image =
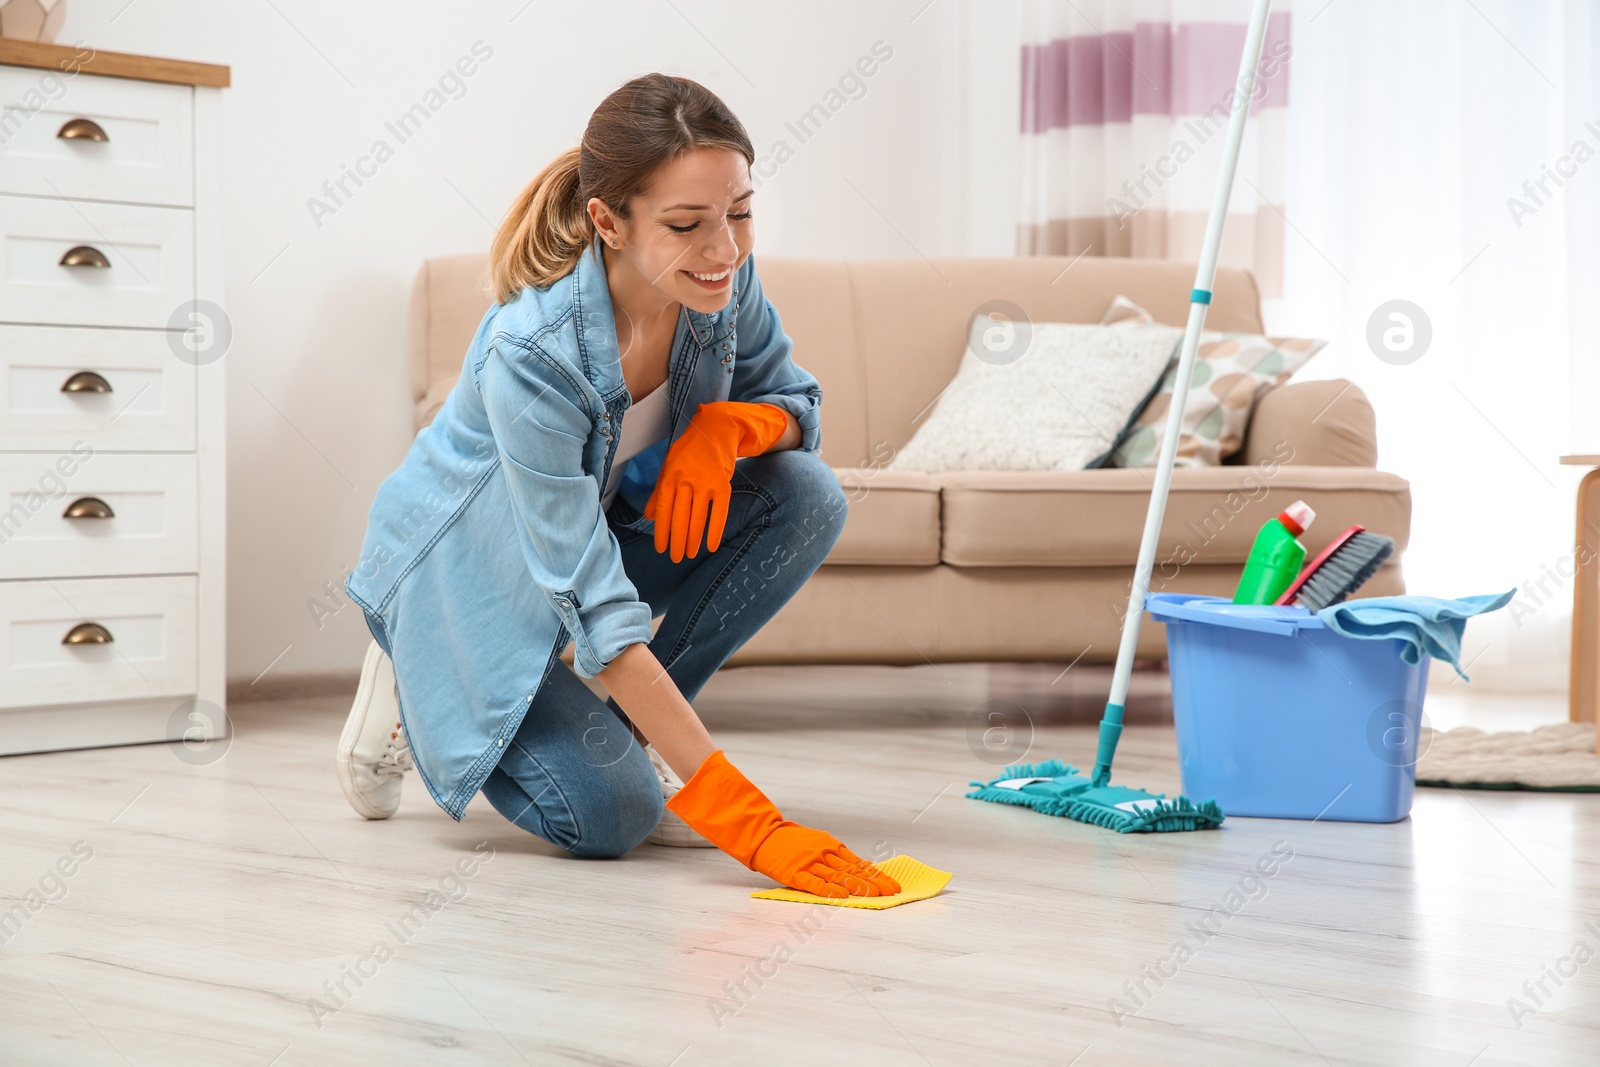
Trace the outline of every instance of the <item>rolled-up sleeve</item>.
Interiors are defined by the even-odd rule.
[[[793,414],[801,431],[800,450],[820,453],[820,405],[822,390],[816,378],[792,361],[792,339],[785,333],[777,310],[765,296],[754,265],[754,256],[749,256],[740,270],[736,355],[729,399],[749,403],[770,403],[784,408]]]
[[[592,423],[575,397],[554,383],[562,377],[553,369],[545,381],[536,373],[537,352],[523,353],[513,344],[508,359],[498,340],[480,371],[481,393],[507,483],[519,544],[532,579],[573,638],[575,671],[585,678],[596,676],[628,645],[651,640],[651,612],[626,574],[617,541],[601,510],[598,481],[583,470],[582,457]]]

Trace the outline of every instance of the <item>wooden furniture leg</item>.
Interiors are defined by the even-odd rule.
[[[1600,699],[1600,469],[1588,471],[1578,487],[1576,512],[1575,563],[1570,690],[1570,721],[1597,721],[1597,703]]]

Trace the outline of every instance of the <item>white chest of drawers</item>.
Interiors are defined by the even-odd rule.
[[[225,67],[107,53],[85,48],[0,41],[0,755],[109,745],[214,738],[225,732],[225,379],[229,330],[223,309],[219,148]]]

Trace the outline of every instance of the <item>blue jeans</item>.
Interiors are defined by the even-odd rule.
[[[848,502],[835,474],[817,454],[787,449],[737,460],[727,520],[718,550],[708,553],[703,539],[697,556],[673,563],[668,553],[655,550],[653,527],[619,494],[606,517],[620,545],[625,571],[654,618],[665,616],[648,646],[686,699],[692,701],[714,672],[792,597],[827,556],[843,527]],[[616,701],[597,697],[566,663],[558,660],[537,692],[515,736],[481,790],[493,807],[513,823],[579,857],[616,857],[635,847],[655,828],[665,810],[660,781]]]

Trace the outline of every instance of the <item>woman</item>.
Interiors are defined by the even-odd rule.
[[[625,83],[594,111],[579,145],[550,164],[521,193],[491,244],[492,304],[469,346],[459,382],[376,495],[359,563],[345,583],[375,637],[336,758],[342,787],[359,814],[384,819],[398,807],[401,775],[414,764],[435,801],[457,821],[478,789],[506,819],[579,857],[616,857],[642,842],[713,845],[787,886],[827,896],[895,894],[900,886],[828,834],[791,822],[725,758],[689,704],[721,664],[783,606],[823,560],[843,527],[847,499],[819,453],[819,384],[790,359],[791,343],[754,270],[750,138],[716,95],[690,80],[654,73]],[[577,676],[599,679],[609,698],[602,702]],[[571,637],[577,674],[558,658]]]

